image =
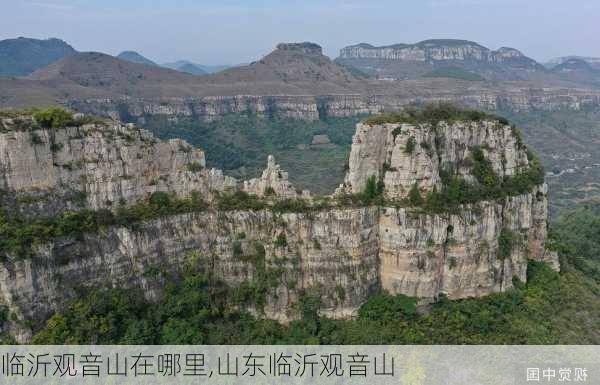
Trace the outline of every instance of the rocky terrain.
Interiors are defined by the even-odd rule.
[[[553,193],[568,206],[574,197],[586,199],[595,191],[595,169],[597,161],[593,128],[594,117],[589,114],[600,107],[600,80],[593,59],[573,57],[562,60],[551,69],[542,69],[509,48],[493,51],[471,41],[437,40],[411,45],[395,45],[381,49],[389,58],[348,58],[353,55],[377,56],[380,48],[361,45],[342,52],[344,57],[333,61],[323,55],[319,46],[313,43],[281,43],[272,53],[253,63],[232,68],[217,74],[194,76],[182,72],[198,73],[195,68],[183,69],[184,63],[171,63],[177,72],[156,66],[133,63],[99,53],[75,53],[21,78],[0,77],[0,107],[12,108],[45,105],[62,105],[79,111],[135,123],[148,128],[162,137],[191,136],[181,127],[196,126],[234,115],[302,119],[312,122],[326,122],[330,119],[397,110],[405,105],[441,101],[449,101],[479,109],[497,112],[522,122],[526,140],[540,153],[547,168],[565,172],[555,179]],[[364,71],[342,60],[378,60],[388,67],[408,65],[406,60],[391,58],[396,51],[406,55],[428,56],[428,62],[415,62],[419,72],[431,65],[428,73],[406,79],[396,76],[365,77]],[[562,119],[558,127],[541,115],[571,115],[585,125]],[[209,157],[223,158],[223,151],[207,145]],[[554,162],[555,157],[570,159],[589,158],[588,162]],[[305,159],[305,152],[289,155],[295,159]],[[219,164],[219,168],[237,169],[241,166]],[[344,152],[348,152],[349,136],[344,143]],[[514,75],[511,79],[501,77],[507,73]],[[287,159],[279,154],[277,158],[286,163]],[[578,191],[561,193],[571,187]],[[496,75],[490,77],[485,71],[493,71]],[[342,180],[339,171],[335,179]],[[161,133],[178,133],[169,136]]]
[[[398,44],[377,47],[364,43],[346,47],[340,50],[340,55],[337,62],[354,67],[368,74],[382,78],[389,78],[402,79],[419,77],[424,75],[436,68],[443,67],[447,68],[458,67],[479,74],[488,79],[505,80],[519,80],[528,79],[530,73],[541,73],[545,71],[544,67],[514,48],[502,47],[495,52],[475,42],[462,40],[441,39],[439,40],[427,40],[412,44]]]
[[[379,48],[366,48],[362,45],[342,50],[342,57],[333,62],[322,53],[321,47],[313,43],[282,43],[271,53],[249,65],[233,67],[210,75],[192,77],[179,71],[197,74],[196,69],[186,70],[181,62],[176,66],[177,72],[160,67],[135,63],[99,53],[78,53],[64,58],[24,78],[0,78],[0,107],[21,107],[44,104],[64,104],[96,113],[113,112],[118,109],[134,116],[144,113],[175,113],[196,114],[201,117],[216,117],[223,113],[279,109],[286,116],[313,118],[320,109],[335,116],[394,109],[406,104],[438,100],[453,101],[485,109],[507,109],[512,111],[574,109],[597,104],[599,92],[595,89],[595,83],[576,72],[549,71],[512,49],[493,51],[471,42],[445,40],[407,46],[403,45],[381,48],[384,57],[427,57],[428,62],[416,62],[418,68],[428,71],[435,70],[430,76],[404,77],[381,75],[380,79],[366,78],[361,69],[343,60],[371,60]],[[488,70],[512,75],[497,82],[493,76],[486,80]],[[376,58],[391,63],[404,63],[404,59]],[[481,81],[472,81],[470,75],[483,76]],[[127,119],[127,114],[123,113],[120,118]],[[518,77],[525,72],[528,77]],[[464,63],[459,69],[456,63]]]
[[[421,82],[407,83],[403,93],[392,95],[383,94],[366,96],[358,94],[335,94],[316,96],[290,95],[260,96],[251,95],[203,97],[167,98],[138,98],[132,97],[73,99],[66,102],[68,106],[79,111],[112,117],[128,121],[143,123],[146,116],[191,117],[211,120],[230,113],[253,113],[261,115],[274,115],[313,120],[329,116],[334,117],[350,116],[396,110],[406,105],[445,101],[453,102],[475,108],[492,111],[497,110],[521,113],[536,111],[580,110],[586,108],[598,108],[600,104],[600,91],[592,91],[563,88],[532,89],[528,88],[464,88],[458,87],[416,96],[412,91],[426,85]]]
[[[13,315],[6,326],[20,341],[27,341],[33,328],[75,295],[81,286],[142,287],[148,299],[160,297],[162,287],[183,265],[191,263],[234,286],[261,287],[266,296],[262,307],[250,302],[246,306],[258,314],[284,321],[298,317],[294,305],[304,291],[319,291],[322,299],[322,314],[338,318],[350,317],[369,295],[381,288],[431,301],[443,294],[451,298],[478,296],[511,288],[514,276],[526,281],[527,258],[546,261],[558,269],[556,255],[545,252],[547,192],[542,179],[532,178],[537,166],[513,129],[504,122],[487,115],[463,113],[435,122],[425,119],[401,120],[384,117],[357,125],[346,180],[334,197],[317,197],[295,190],[273,158],[268,159],[267,168],[259,178],[244,182],[225,176],[218,170],[205,168],[204,153],[177,139],[162,143],[133,125],[95,120],[54,111],[32,115],[3,114],[0,129],[1,248],[0,285],[2,300]],[[461,179],[465,191],[485,191],[442,209],[431,206],[436,193],[442,194]]]
[[[544,64],[547,68],[551,69],[555,67],[571,60],[579,60],[583,61],[587,63],[596,69],[600,69],[600,58],[595,57],[577,56],[565,56],[561,57],[555,58]]]

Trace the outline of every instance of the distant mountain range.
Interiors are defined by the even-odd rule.
[[[109,90],[119,93],[126,93],[132,87],[138,86],[142,88],[146,85],[155,87],[161,84],[165,85],[190,82],[193,77],[187,74],[153,65],[134,63],[101,53],[93,52],[84,52],[65,57],[43,68],[37,70],[28,76],[27,80],[33,80],[50,82],[64,86],[74,85],[103,90]]]
[[[553,68],[566,62],[581,61],[585,62],[591,66],[596,69],[600,69],[600,58],[596,57],[576,56],[563,56],[565,57],[560,57],[553,59],[544,64],[548,68]]]
[[[226,65],[203,65],[184,60],[162,64],[158,64],[135,51],[125,51],[116,56],[117,58],[135,63],[157,66],[163,67],[194,75],[204,75],[217,72],[230,67]]]
[[[45,40],[33,39],[21,37],[14,39],[0,40],[0,76],[24,76],[29,74],[38,69],[69,55],[75,54],[77,51],[67,43],[59,39],[53,38]]]
[[[11,106],[62,103],[66,101],[129,97],[161,99],[172,98],[253,95],[327,96],[336,95],[392,95],[404,98],[432,97],[470,92],[479,95],[510,89],[555,87],[559,89],[600,87],[600,72],[588,59],[570,58],[550,70],[513,48],[503,48],[493,51],[477,43],[463,40],[429,40],[414,44],[401,44],[379,47],[363,43],[342,49],[338,58],[333,61],[323,54],[321,47],[314,43],[280,43],[272,52],[252,63],[223,69],[223,66],[203,66],[187,61],[181,61],[160,65],[133,51],[124,51],[116,57],[100,53],[80,53],[58,39],[40,40],[21,38],[0,42],[0,47],[12,47],[12,54],[2,51],[3,55],[11,56],[13,69],[10,75],[21,74],[19,78],[0,77],[0,106]],[[59,56],[62,56],[49,64],[43,64]],[[18,63],[19,58],[29,58]]]
[[[164,67],[174,69],[198,75],[205,74],[215,73],[231,67],[233,66],[225,65],[204,65],[195,63],[185,60],[175,61],[177,62],[165,63],[161,65]]]
[[[44,40],[21,37],[13,39],[0,40],[0,76],[27,76],[35,71],[70,55],[77,54],[76,50],[68,44],[60,39],[52,38]],[[231,66],[223,65],[202,65],[183,60],[177,61],[178,62],[162,64],[160,66],[195,75],[203,75],[220,71]],[[152,66],[159,66],[157,63],[132,50],[122,52],[116,56],[119,59],[138,64],[142,64]]]
[[[546,70],[543,66],[514,48],[504,47],[494,51],[475,42],[464,40],[444,39],[422,41],[414,44],[397,44],[385,46],[375,46],[365,43],[349,46],[341,49],[340,56],[335,60],[340,64],[355,68],[364,73],[377,78],[398,79],[412,79],[424,76],[436,76],[458,77],[465,80],[523,80],[528,79],[534,74],[543,74]]]
[[[120,59],[139,64],[142,64],[156,66],[158,65],[154,62],[148,59],[137,52],[135,51],[124,51],[119,54],[120,55],[115,56]]]

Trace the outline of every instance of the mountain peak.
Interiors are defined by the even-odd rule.
[[[292,51],[298,51],[308,55],[313,55],[318,56],[322,55],[322,47],[316,43],[308,42],[302,42],[300,43],[280,43],[276,46],[277,50]]]
[[[119,55],[115,56],[120,59],[135,63],[149,65],[157,66],[158,65],[154,62],[148,59],[137,52],[135,51],[123,51]]]
[[[3,40],[0,41],[0,76],[25,76],[66,56],[71,55],[77,52],[74,48],[59,38],[39,39],[21,37]]]

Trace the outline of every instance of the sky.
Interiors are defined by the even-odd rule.
[[[399,43],[411,43],[433,38],[455,38],[473,40],[491,49],[507,46],[517,48],[527,55],[542,62],[554,57],[569,55],[600,56],[600,1],[596,0],[300,0],[154,0],[0,0],[0,39],[22,36],[38,38],[58,37],[64,40],[80,51],[97,51],[115,55],[124,50],[134,50],[159,63],[185,59],[204,64],[235,64],[253,61],[270,52],[278,42],[312,41],[322,45],[327,56],[336,57],[341,47],[362,42],[380,45]]]

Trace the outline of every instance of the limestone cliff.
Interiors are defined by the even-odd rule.
[[[269,96],[249,95],[206,97],[166,98],[130,98],[132,97],[69,100],[66,104],[77,111],[143,124],[147,117],[162,116],[175,120],[179,117],[195,118],[201,120],[213,120],[228,114],[250,113],[265,116],[275,115],[283,117],[313,120],[329,117],[344,117],[398,110],[407,105],[429,102],[449,101],[484,110],[502,110],[516,112],[538,111],[577,110],[600,107],[600,93],[592,90],[581,90],[552,87],[540,88],[517,87],[501,88],[479,88],[472,86],[463,90],[458,87],[449,87],[437,90],[433,93],[424,91],[431,87],[426,84],[403,84],[403,90],[391,93],[328,95],[313,96],[295,95],[275,95]]]
[[[520,80],[527,79],[531,73],[541,74],[545,72],[545,68],[534,60],[524,55],[516,49],[504,47],[494,51],[472,41],[448,39],[435,39],[422,41],[414,44],[399,44],[377,47],[364,43],[343,48],[336,62],[353,67],[380,78],[394,78],[398,79],[415,78],[425,75],[434,68],[460,68],[483,75],[486,79],[507,80]]]
[[[235,188],[237,183],[234,179],[224,176],[220,170],[206,169],[204,153],[181,140],[175,139],[164,142],[158,141],[148,132],[129,124],[98,122],[77,124],[59,129],[38,127],[29,115],[15,118],[5,118],[0,121],[0,189],[18,192],[30,192],[34,190],[46,190],[67,195],[74,192],[85,192],[85,206],[92,209],[105,208],[146,197],[156,191],[169,191],[181,196],[189,195],[193,190],[209,196],[213,191],[222,191]]]
[[[527,58],[519,51],[513,48],[503,47],[495,51],[489,49],[481,45],[471,41],[444,39],[432,40],[427,40],[414,44],[398,44],[387,46],[377,47],[364,43],[343,48],[340,51],[340,58],[373,58],[393,60],[419,61],[423,62],[440,61],[477,61],[487,63],[499,63],[516,59],[526,59],[531,62],[532,67],[537,67],[535,61]]]
[[[357,194],[364,190],[370,177],[383,182],[383,196],[397,207],[383,207],[379,224],[380,244],[379,255],[382,287],[394,293],[401,293],[418,297],[434,298],[443,293],[452,298],[475,296],[502,290],[512,285],[512,278],[526,279],[527,258],[546,261],[558,269],[557,256],[545,250],[547,207],[547,186],[542,182],[531,182],[527,190],[479,198],[450,212],[439,213],[416,209],[405,202],[413,190],[422,199],[446,188],[448,174],[470,186],[478,186],[482,167],[487,167],[488,173],[482,183],[494,183],[487,178],[496,178],[509,185],[511,181],[529,178],[534,169],[528,152],[513,127],[497,120],[485,119],[476,121],[358,124],[350,156],[348,173],[337,193]],[[500,244],[510,237],[510,249],[502,253]]]
[[[472,174],[472,159],[474,150],[479,148],[490,162],[494,172],[501,178],[512,176],[529,167],[527,151],[512,127],[495,121],[465,122],[449,123],[441,122],[434,127],[430,124],[385,123],[380,125],[358,124],[349,161],[350,169],[346,177],[346,184],[352,193],[358,193],[364,189],[367,180],[370,176],[383,177],[385,184],[385,195],[390,198],[404,198],[415,184],[423,194],[442,187],[442,172],[449,169],[469,182],[473,182],[475,178]]]
[[[234,287],[253,285],[265,290],[264,305],[248,302],[244,305],[256,314],[285,321],[299,317],[293,305],[307,290],[321,296],[323,314],[338,318],[351,316],[370,295],[381,288],[431,301],[444,294],[453,299],[481,295],[510,288],[513,277],[526,280],[527,258],[549,261],[558,269],[556,256],[545,251],[547,191],[544,184],[532,186],[526,192],[470,202],[448,212],[434,212],[402,202],[415,184],[421,195],[444,189],[443,171],[453,164],[456,175],[476,186],[478,176],[468,164],[475,152],[481,152],[497,177],[512,178],[532,169],[531,160],[511,127],[493,120],[440,122],[434,126],[423,123],[358,124],[354,140],[348,175],[338,194],[360,194],[371,175],[383,181],[382,201],[348,205],[341,199],[299,195],[271,156],[262,176],[244,183],[205,168],[203,152],[179,140],[162,142],[132,125],[98,121],[79,116],[59,127],[45,127],[30,116],[3,117],[0,122],[0,230],[5,238],[0,241],[0,301],[13,313],[6,327],[21,341],[27,341],[33,327],[70,301],[81,287],[106,285],[143,288],[149,300],[160,296],[165,283],[185,265],[191,263]],[[83,214],[85,232],[68,224]],[[63,218],[54,232],[38,226],[53,226],[52,215]],[[31,232],[29,239],[13,232],[10,226]],[[186,199],[191,195],[205,203],[192,205]],[[182,200],[172,204],[161,192]],[[409,153],[405,146],[414,137],[414,148]],[[161,214],[148,213],[148,204]],[[240,205],[239,199],[246,199],[252,204]]]

